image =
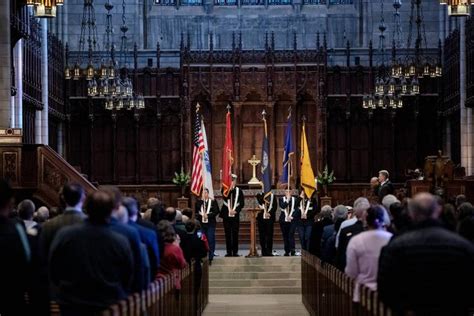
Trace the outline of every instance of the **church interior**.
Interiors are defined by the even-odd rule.
[[[0,303],[0,315],[274,315],[472,315],[474,303],[461,289],[474,281],[474,195],[474,0],[5,0],[0,2],[0,246],[7,260],[0,264]],[[85,270],[76,276],[64,266]],[[437,290],[456,288],[448,294]]]

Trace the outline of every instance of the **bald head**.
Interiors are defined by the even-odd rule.
[[[413,221],[418,223],[430,219],[436,219],[439,217],[441,209],[435,198],[432,194],[425,192],[417,194],[410,202],[409,205],[409,214]]]
[[[377,177],[372,177],[370,180],[370,184],[371,188],[374,188],[378,186],[379,185],[379,181]]]

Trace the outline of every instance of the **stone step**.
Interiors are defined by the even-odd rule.
[[[301,278],[301,272],[235,272],[231,273],[225,272],[215,272],[211,271],[209,275],[209,279],[212,280],[234,279],[247,280],[261,280],[282,279],[296,279]]]
[[[240,272],[301,272],[301,265],[292,265],[288,266],[278,265],[267,266],[263,265],[213,265],[210,270],[210,275],[214,272],[225,272],[229,273]]]
[[[248,265],[253,265],[274,266],[279,265],[284,266],[297,265],[301,264],[301,257],[292,257],[276,256],[274,257],[262,257],[256,258],[234,257],[220,257],[213,260],[212,266],[225,266]]]
[[[230,279],[216,280],[214,279],[210,280],[210,287],[224,287],[228,288],[241,287],[246,287],[251,288],[258,287],[256,288],[263,287],[301,287],[301,278],[299,279]]]
[[[301,294],[301,286],[297,287],[292,287],[277,286],[273,287],[209,287],[209,294],[218,294],[222,295],[227,294]]]

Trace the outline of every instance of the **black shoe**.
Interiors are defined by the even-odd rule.
[[[291,251],[291,256],[295,256],[296,255],[295,251]]]
[[[209,266],[212,266],[212,260],[209,260]]]
[[[242,256],[237,253],[232,256],[234,257],[239,257]]]
[[[227,257],[232,257],[232,254],[228,254],[228,253],[224,256]]]
[[[285,252],[284,256],[290,256],[288,255],[290,254]]]

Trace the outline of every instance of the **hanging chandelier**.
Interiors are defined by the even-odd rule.
[[[64,5],[64,0],[26,0],[26,2],[27,6],[32,7],[33,7],[33,16],[36,18],[55,18],[57,13],[57,6],[61,6]]]
[[[79,54],[76,63],[72,69],[66,66],[65,71],[65,79],[76,81],[84,78],[87,82],[87,97],[104,99],[104,107],[109,110],[134,109],[132,108],[143,109],[145,105],[143,96],[134,94],[132,81],[128,75],[128,70],[125,66],[119,70],[115,57],[115,46],[112,40],[113,36],[112,15],[111,11],[114,7],[109,0],[103,5],[107,11],[106,20],[105,58],[101,60],[97,59],[98,49],[97,30],[93,0],[84,0],[84,7],[80,41],[79,42]],[[125,54],[126,32],[129,30],[125,23],[125,1],[123,1],[122,8],[122,17],[123,25],[121,26],[122,36],[122,56],[125,61]],[[85,69],[81,68],[83,55],[85,55],[85,47],[86,41],[88,45],[87,60],[87,65]]]
[[[423,78],[438,78],[442,76],[441,56],[436,60],[428,56],[423,56],[422,51],[422,43],[424,42],[426,49],[426,36],[424,33],[424,28],[421,3],[421,0],[412,0],[411,4],[410,27],[407,43],[407,55],[404,61],[397,60],[397,49],[400,49],[401,35],[400,12],[401,0],[394,0],[393,6],[395,10],[394,15],[394,22],[395,26],[393,35],[392,46],[392,57],[390,67],[385,66],[385,37],[384,32],[386,29],[383,16],[383,0],[381,2],[382,19],[379,28],[380,32],[379,41],[379,48],[382,61],[375,79],[373,94],[363,96],[362,105],[364,109],[374,109],[378,108],[387,109],[398,109],[403,107],[403,100],[405,97],[416,96],[420,94],[420,80]],[[415,20],[417,31],[417,36],[414,49],[415,53],[413,57],[409,55],[412,39],[412,27]],[[416,9],[416,18],[415,15],[415,7]]]
[[[474,5],[474,0],[440,0],[440,4],[449,6],[448,7],[448,15],[451,16],[469,16],[470,14],[471,9],[471,5]]]

